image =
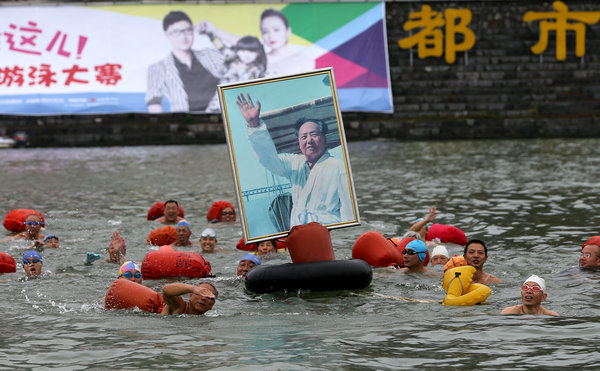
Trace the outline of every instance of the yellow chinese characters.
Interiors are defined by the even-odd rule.
[[[445,48],[445,59],[447,63],[454,63],[456,58],[456,52],[466,51],[470,49],[474,46],[476,38],[474,32],[468,28],[472,18],[472,12],[468,9],[446,9],[443,15],[439,12],[433,11],[429,5],[423,5],[420,11],[410,13],[409,19],[404,25],[404,31],[410,31],[416,29],[421,29],[416,33],[397,42],[401,48],[406,49],[418,45],[418,55],[420,59],[428,57],[441,57],[444,53]],[[463,34],[463,41],[459,43],[456,42],[456,34]],[[441,28],[445,26],[445,30]]]
[[[600,19],[600,12],[569,12],[567,5],[560,1],[555,1],[552,6],[557,12],[534,12],[530,11],[525,14],[523,18],[523,22],[529,22],[541,20],[539,25],[540,31],[540,37],[538,43],[531,47],[533,54],[540,54],[544,52],[548,46],[549,32],[555,30],[556,38],[556,56],[557,60],[564,60],[566,57],[566,35],[567,31],[575,31],[575,52],[576,56],[581,57],[585,55],[585,44],[586,24],[590,25],[597,23]]]

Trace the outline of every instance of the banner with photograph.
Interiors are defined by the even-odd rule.
[[[256,78],[277,76],[331,67],[335,72],[341,110],[350,111],[393,112],[387,48],[384,3],[361,3],[230,4],[151,4],[90,6],[26,6],[0,7],[0,114],[37,115],[72,114],[102,114],[132,112],[178,112],[215,113],[220,111],[217,90],[217,84],[240,82]]]

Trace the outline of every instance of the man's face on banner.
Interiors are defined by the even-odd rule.
[[[185,20],[181,21],[177,22],[170,25],[165,32],[167,36],[170,41],[173,50],[190,50],[194,41],[194,30],[191,24]]]
[[[313,164],[324,154],[326,147],[326,140],[320,129],[319,125],[314,122],[308,121],[301,126],[298,133],[299,146],[301,151],[305,156],[308,162]]]

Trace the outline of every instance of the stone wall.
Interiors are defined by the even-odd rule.
[[[567,55],[565,61],[558,61],[555,55],[555,34],[551,31],[547,50],[538,57],[529,50],[539,40],[539,22],[523,23],[523,16],[527,11],[554,12],[551,1],[474,1],[386,2],[388,44],[395,114],[345,112],[343,116],[347,140],[364,140],[373,138],[426,139],[569,137],[600,137],[600,126],[597,121],[600,107],[600,22],[586,27],[586,55],[582,58],[575,56],[575,39],[573,31],[567,34]],[[160,115],[120,114],[97,116],[63,116],[41,117],[0,116],[0,130],[4,129],[8,135],[18,130],[27,131],[32,146],[94,146],[117,145],[219,143],[225,142],[221,115],[164,114]],[[448,64],[443,57],[419,59],[416,47],[405,49],[399,48],[398,41],[409,36],[403,28],[411,11],[420,11],[424,5],[430,5],[433,11],[444,13],[446,9],[469,9],[472,13],[470,28],[476,35],[475,45],[467,52],[457,52],[455,64]],[[589,1],[564,1],[571,11],[600,11],[600,3]]]

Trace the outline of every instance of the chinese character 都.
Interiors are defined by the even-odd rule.
[[[476,38],[474,32],[467,27],[472,18],[472,12],[468,9],[446,9],[443,16],[440,12],[432,11],[430,6],[424,4],[419,12],[411,12],[408,20],[404,25],[404,30],[408,31],[419,28],[421,29],[415,34],[401,40],[398,43],[401,48],[406,49],[418,45],[418,56],[422,59],[428,57],[441,57],[445,51],[445,59],[447,63],[455,63],[456,52],[465,51],[470,49],[474,46]],[[461,43],[456,43],[456,34],[462,34],[464,38]],[[442,27],[445,26],[445,43]],[[459,23],[455,22],[458,18]]]

